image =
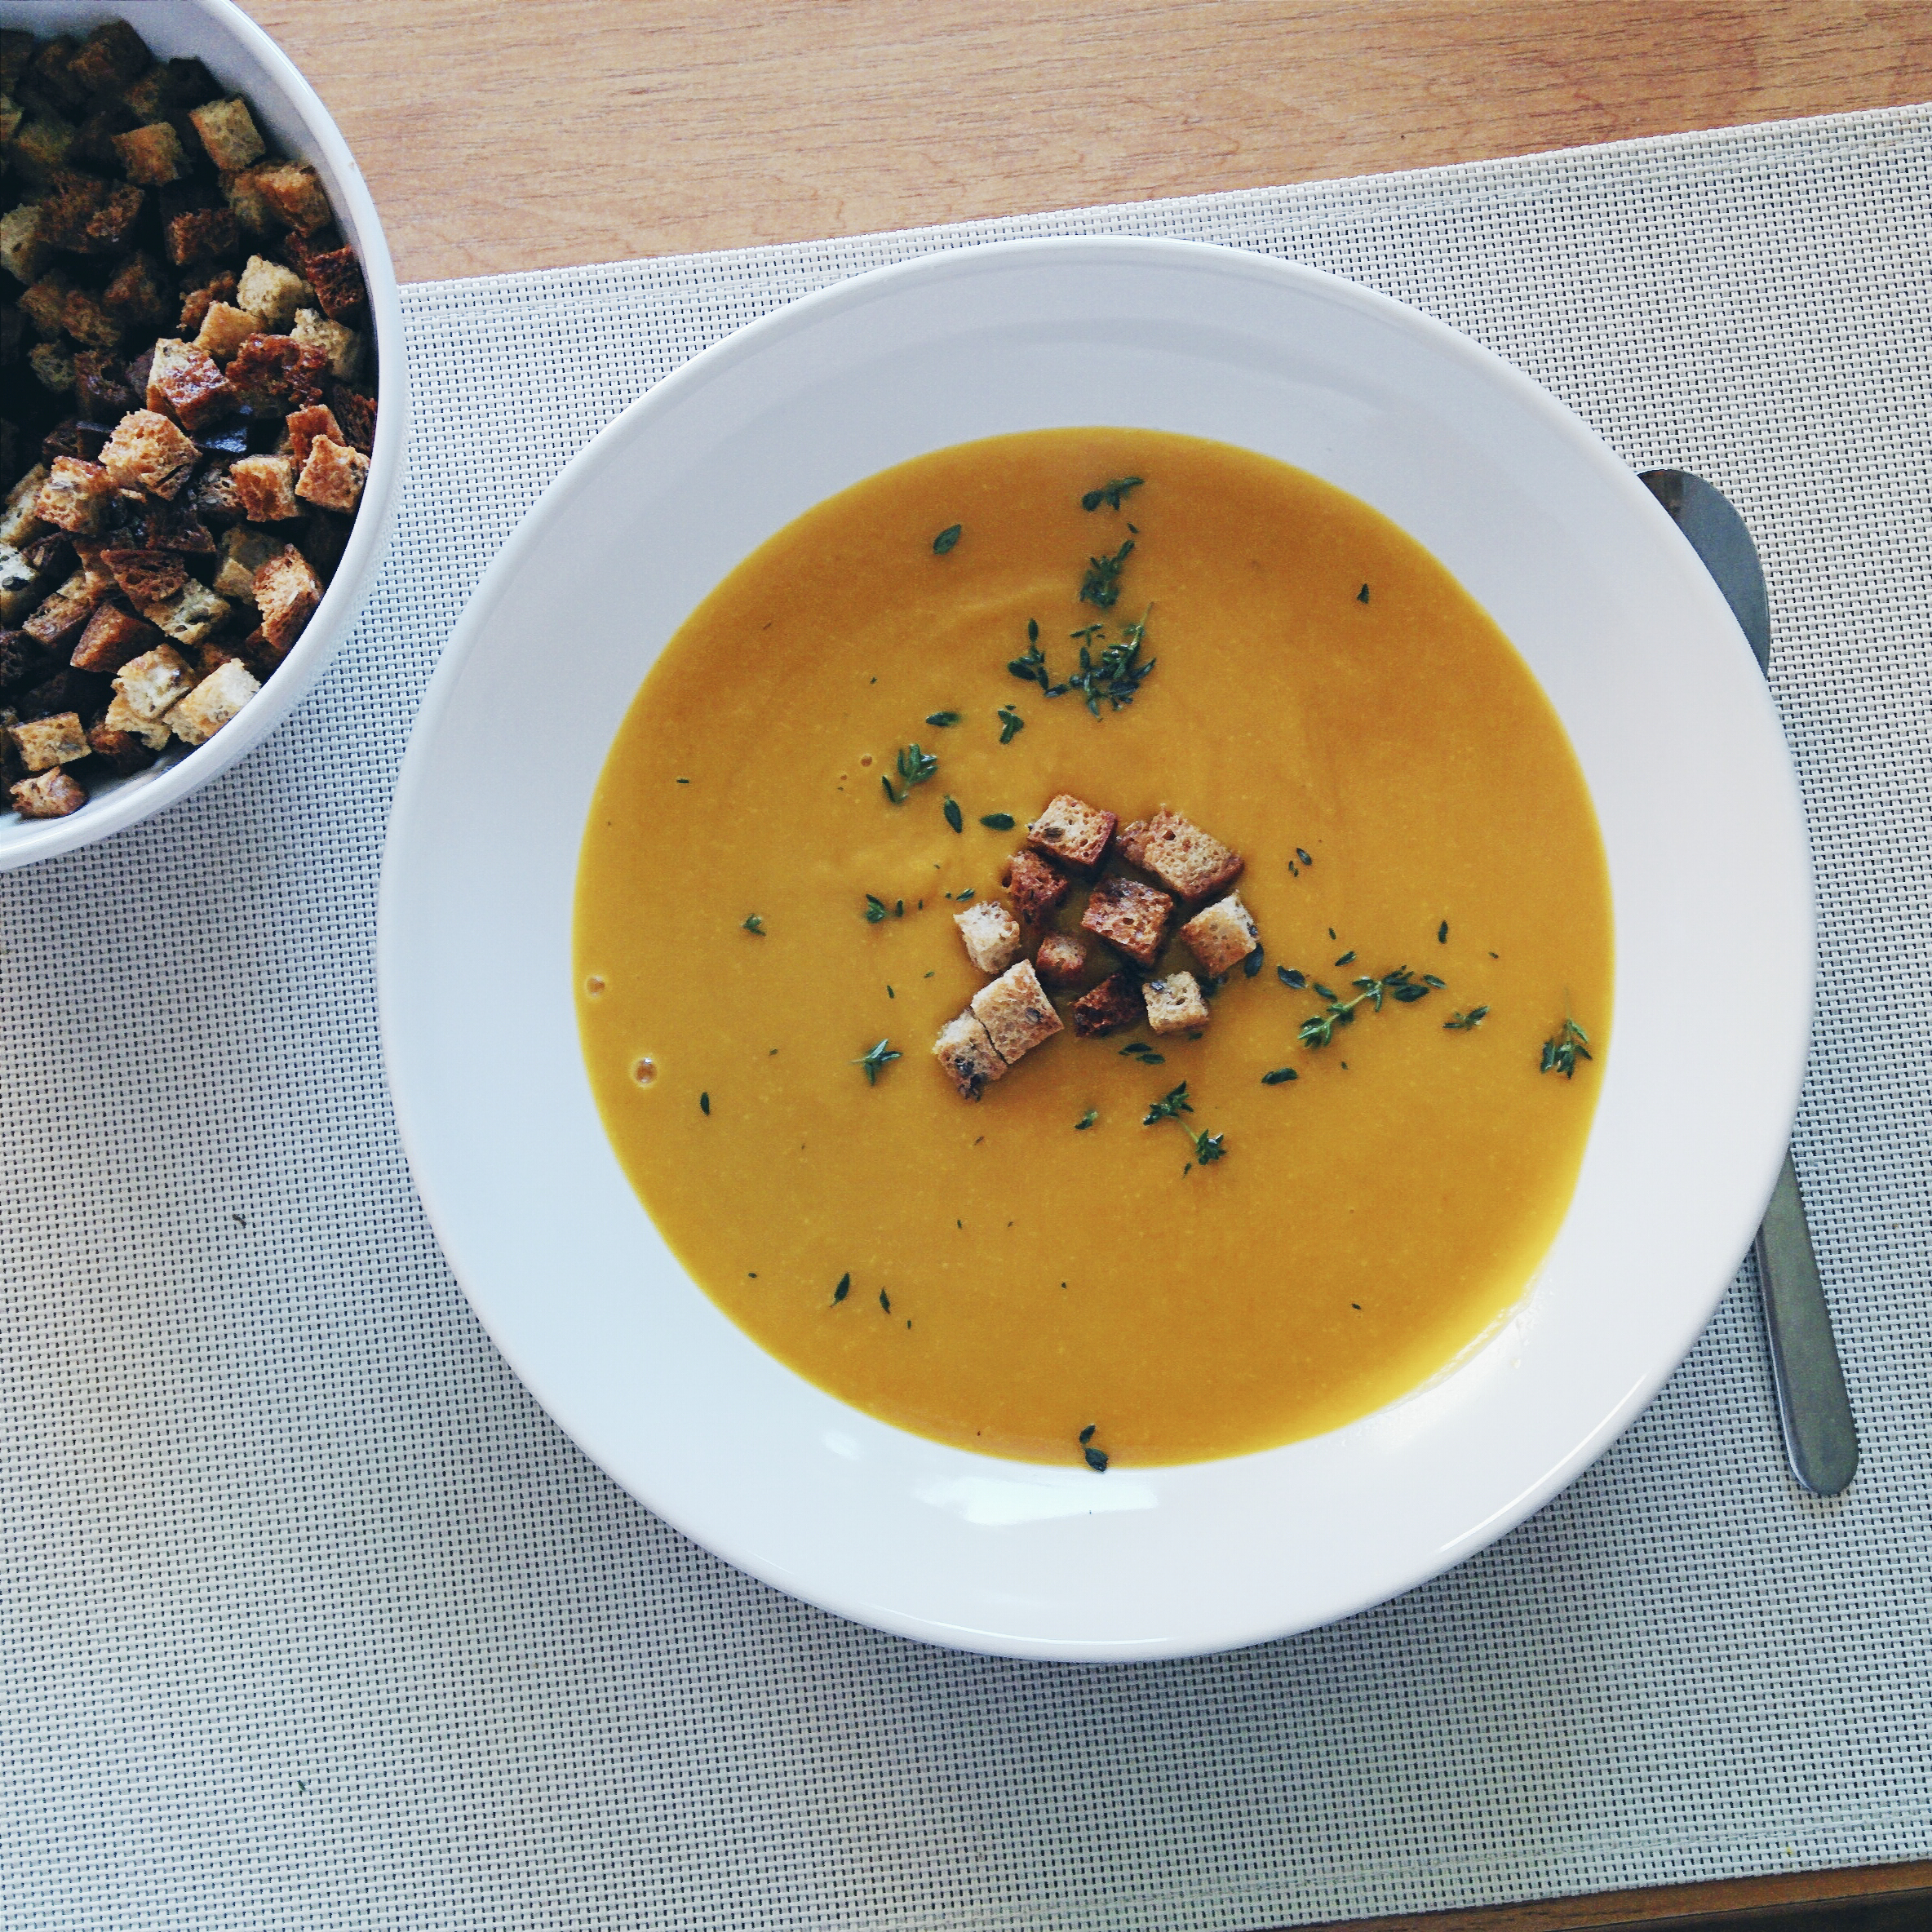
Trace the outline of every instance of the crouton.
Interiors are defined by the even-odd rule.
[[[122,323],[104,304],[101,299],[90,291],[76,288],[69,293],[62,310],[61,326],[69,337],[84,349],[104,350],[117,347],[126,333]]]
[[[1092,807],[1070,794],[1057,795],[1028,827],[1028,844],[1036,851],[1050,854],[1080,872],[1090,874],[1097,869],[1104,857],[1117,822],[1114,814]]]
[[[55,268],[47,271],[22,294],[18,308],[42,341],[55,341],[62,333],[65,301],[75,286],[64,268]]]
[[[1055,987],[1076,984],[1084,974],[1091,949],[1078,934],[1052,933],[1042,939],[1035,954],[1035,971],[1044,983]]]
[[[374,398],[338,385],[335,390],[331,402],[343,428],[342,440],[367,454],[372,452],[376,417]]]
[[[1199,901],[1223,888],[1238,877],[1244,863],[1240,855],[1216,840],[1181,816],[1162,806],[1150,821],[1130,826],[1122,837],[1121,849],[1132,864],[1152,873],[1181,900]]]
[[[348,441],[333,411],[324,404],[291,412],[283,425],[287,439],[286,454],[299,470],[306,462],[311,446],[317,438],[325,437],[341,445]]]
[[[36,515],[70,534],[91,534],[100,530],[108,504],[115,497],[115,487],[107,472],[100,464],[65,456],[56,459],[35,503]]]
[[[241,502],[227,462],[211,463],[197,476],[184,500],[193,515],[218,525],[233,525],[244,519]]]
[[[370,467],[368,457],[324,435],[314,438],[295,489],[298,496],[320,507],[343,513],[353,513],[359,502]]]
[[[110,676],[130,660],[162,643],[161,636],[153,627],[115,602],[104,600],[92,613],[69,660],[73,668],[95,674]]]
[[[184,658],[171,645],[164,644],[125,663],[113,676],[113,687],[131,717],[144,724],[153,723],[188,693],[195,680]],[[111,706],[109,720],[114,722]]]
[[[54,246],[92,255],[117,254],[131,244],[144,206],[145,192],[136,184],[100,184],[97,189],[64,190],[42,202],[45,231]]]
[[[38,279],[51,255],[51,246],[46,237],[41,209],[37,203],[25,203],[14,208],[0,219],[0,265],[24,286]]]
[[[0,543],[17,550],[44,533],[47,527],[34,510],[40,490],[51,473],[46,465],[37,465],[9,490],[0,512]]]
[[[145,388],[148,409],[172,415],[191,434],[233,413],[242,399],[211,357],[195,345],[174,338],[164,338],[157,343]]]
[[[286,331],[313,291],[304,280],[285,265],[256,255],[250,256],[237,281],[236,304],[256,317],[259,330],[268,333]]]
[[[192,209],[175,215],[163,225],[164,246],[169,260],[178,268],[231,255],[240,246],[240,228],[231,209],[224,207]]]
[[[144,717],[131,707],[125,694],[117,690],[108,707],[101,724],[104,729],[136,738],[154,752],[163,749],[172,739],[172,732],[163,719]]]
[[[163,120],[112,137],[112,144],[131,182],[157,187],[179,180],[188,171],[189,162],[179,135],[172,126]]]
[[[166,313],[166,295],[157,264],[147,255],[137,253],[117,269],[102,292],[103,306],[130,326],[157,323]]]
[[[94,609],[113,587],[113,579],[104,570],[96,574],[84,565],[61,584],[26,620],[23,627],[29,636],[51,649],[68,650],[82,633]]]
[[[233,98],[211,102],[190,110],[188,117],[206,153],[219,171],[244,170],[265,153],[265,144],[243,99]]]
[[[120,590],[137,606],[171,598],[184,587],[187,575],[185,561],[179,553],[154,549],[118,547],[104,550],[100,559],[113,576]]]
[[[986,1085],[1003,1077],[1007,1066],[995,1048],[986,1030],[969,1010],[960,1014],[941,1029],[933,1048],[934,1056],[953,1079],[961,1097],[977,1101]]]
[[[254,574],[262,565],[279,556],[284,546],[282,538],[273,534],[240,527],[226,531],[220,547],[220,561],[212,583],[216,592],[233,603],[255,604]]]
[[[188,292],[184,298],[175,333],[180,339],[193,340],[198,348],[198,334],[211,307],[218,302],[231,304],[237,291],[237,277],[233,270],[224,269],[210,276],[206,282]]]
[[[31,563],[16,547],[0,543],[0,623],[13,623],[25,617],[39,599],[47,573]]]
[[[1009,888],[1014,908],[1026,923],[1043,927],[1066,900],[1071,888],[1067,877],[1031,852],[1024,850],[1014,854],[1008,865]]]
[[[86,95],[97,95],[126,84],[149,69],[153,57],[139,34],[126,22],[117,20],[104,23],[88,34],[69,61],[69,73]]]
[[[298,310],[290,331],[291,339],[302,346],[315,349],[322,356],[331,376],[339,381],[353,381],[359,374],[363,357],[364,339],[359,331],[326,318],[317,308],[304,308]]]
[[[1168,1035],[1201,1029],[1208,1024],[1212,1015],[1194,976],[1184,971],[1145,982],[1141,989],[1150,1030],[1158,1035]]]
[[[224,365],[234,357],[246,340],[259,330],[259,320],[246,310],[227,301],[214,300],[210,303],[194,339],[194,346],[209,355],[218,365]]]
[[[299,343],[286,335],[255,334],[246,339],[229,361],[226,374],[246,402],[259,410],[282,414],[316,404],[322,400],[327,370],[326,359],[318,349]]]
[[[125,777],[153,763],[158,748],[148,744],[144,738],[129,730],[109,726],[104,718],[87,730],[87,741],[93,753],[117,775]]]
[[[1063,1027],[1030,963],[1022,957],[973,997],[970,1010],[986,1031],[996,1052],[1009,1066]]]
[[[287,226],[305,234],[327,225],[333,218],[330,204],[314,169],[306,163],[286,163],[256,169],[255,180],[278,217]]]
[[[92,423],[114,421],[137,405],[122,365],[112,355],[99,349],[79,352],[75,357],[77,405],[82,418]]]
[[[35,774],[86,756],[90,750],[78,714],[69,711],[8,727],[8,733],[27,772]]]
[[[166,416],[150,408],[131,411],[122,418],[100,452],[100,463],[115,485],[126,490],[145,490],[162,498],[172,500],[188,481],[200,453],[196,445]]]
[[[323,583],[331,580],[344,552],[352,526],[349,518],[319,509],[310,515],[295,536],[296,545]]]
[[[143,616],[176,643],[189,648],[200,645],[231,612],[228,602],[197,579],[187,578],[179,589],[166,598],[144,602],[140,606]]]
[[[255,522],[287,521],[300,516],[303,509],[295,494],[293,466],[286,456],[261,455],[240,459],[231,465],[229,472],[247,520]]]
[[[252,234],[264,235],[272,233],[277,226],[274,211],[259,181],[259,169],[251,168],[244,171],[222,171],[219,179],[222,193],[240,228]]]
[[[1145,1015],[1138,982],[1128,972],[1118,971],[1073,1004],[1070,1014],[1076,1035],[1084,1037],[1102,1037],[1140,1023]]]
[[[15,783],[9,789],[14,809],[24,818],[51,818],[68,815],[86,802],[88,793],[61,768],[57,767],[41,775]]]
[[[1181,927],[1179,935],[1208,977],[1224,975],[1254,951],[1260,942],[1255,923],[1238,895],[1234,893],[1200,911]]]
[[[192,747],[203,743],[238,712],[260,689],[260,685],[238,658],[229,658],[168,711],[165,720],[178,738]]]
[[[1025,941],[1020,925],[1006,906],[997,900],[979,901],[954,916],[967,952],[977,970],[991,976],[1002,973],[1024,954]]]
[[[1173,901],[1168,894],[1136,881],[1116,878],[1102,880],[1095,888],[1081,920],[1082,926],[1138,965],[1150,968],[1159,957]]]
[[[366,289],[361,272],[352,250],[347,246],[306,255],[304,270],[315,292],[317,305],[330,320],[357,328],[366,321],[368,311]]]
[[[321,598],[321,583],[308,562],[293,545],[284,545],[279,553],[259,566],[255,573],[255,600],[260,614],[262,627],[270,645],[277,653],[285,653],[291,647]]]
[[[66,166],[78,137],[78,129],[71,123],[53,114],[36,113],[17,128],[11,145],[11,157],[25,181],[42,186]]]

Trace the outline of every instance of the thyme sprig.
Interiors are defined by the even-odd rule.
[[[1017,733],[1025,729],[1025,720],[1014,707],[1008,705],[999,707],[997,715],[1001,725],[1000,742],[1003,746],[1008,744]]]
[[[917,742],[901,748],[896,755],[895,768],[902,781],[904,790],[895,793],[890,778],[882,773],[880,781],[888,800],[895,805],[902,804],[912,788],[929,780],[940,767],[937,755],[926,753]]]
[[[1134,539],[1129,537],[1112,556],[1090,556],[1088,567],[1079,592],[1079,600],[1102,610],[1112,609],[1117,601],[1122,587],[1120,579],[1127,562],[1137,547]]]
[[[1298,1032],[1301,1045],[1309,1049],[1325,1048],[1332,1043],[1336,1026],[1353,1023],[1358,1009],[1365,1003],[1371,1004],[1374,1011],[1380,1012],[1385,998],[1407,1005],[1426,998],[1433,987],[1416,979],[1405,965],[1391,970],[1379,977],[1359,977],[1351,982],[1358,990],[1353,997],[1345,999],[1318,984],[1315,989],[1327,1002],[1325,1010],[1303,1021]]]
[[[1123,626],[1119,641],[1102,647],[1096,658],[1092,645],[1104,636],[1104,626],[1088,627],[1088,632],[1072,634],[1083,639],[1079,648],[1079,668],[1061,689],[1081,691],[1091,714],[1097,717],[1104,698],[1115,711],[1132,703],[1141,682],[1154,671],[1157,660],[1149,659],[1144,665],[1138,662],[1147,620],[1145,614],[1139,622]]]
[[[1141,486],[1144,480],[1137,476],[1110,480],[1107,484],[1085,493],[1081,499],[1082,508],[1089,512],[1095,511],[1104,503],[1110,508],[1117,511],[1121,508],[1123,498],[1133,490]]]
[[[889,1063],[903,1057],[900,1052],[890,1048],[888,1039],[882,1039],[863,1055],[850,1063],[862,1067],[869,1085],[875,1084],[879,1073]]]
[[[1557,1034],[1542,1044],[1539,1072],[1558,1071],[1567,1079],[1574,1079],[1578,1059],[1593,1060],[1589,1048],[1589,1035],[1574,1018],[1567,1014]]]
[[[1203,1167],[1225,1157],[1224,1136],[1190,1128],[1180,1116],[1194,1112],[1187,1094],[1187,1083],[1184,1081],[1169,1092],[1151,1104],[1142,1125],[1152,1125],[1169,1119],[1176,1122],[1194,1145],[1197,1162]]]
[[[1486,1004],[1472,1008],[1466,1012],[1457,1010],[1448,1021],[1444,1022],[1442,1030],[1470,1031],[1476,1030],[1487,1016],[1491,1009]]]

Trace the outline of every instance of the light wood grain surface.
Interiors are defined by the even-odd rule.
[[[1456,162],[1635,136],[1932,99],[1932,3],[1915,0],[244,0],[317,85],[365,169],[405,281],[810,238],[970,218]],[[1461,1932],[1569,1932],[1574,1928],[1691,1923],[1808,1900],[1924,1894],[1932,1924],[1932,1863],[1609,1894],[1379,1924]]]

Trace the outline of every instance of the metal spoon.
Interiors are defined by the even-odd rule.
[[[1838,1494],[1851,1482],[1859,1456],[1856,1430],[1793,1163],[1788,1151],[1753,1247],[1787,1456],[1797,1482],[1822,1496]],[[1658,470],[1643,472],[1642,480],[1668,512],[1722,592],[1761,669],[1768,677],[1770,638],[1767,591],[1757,551],[1738,511],[1717,488],[1689,472]]]

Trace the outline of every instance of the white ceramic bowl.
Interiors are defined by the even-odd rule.
[[[432,681],[396,795],[382,884],[379,973],[387,1067],[405,1147],[436,1230],[481,1318],[541,1402],[618,1482],[702,1544],[774,1585],[861,1622],[942,1644],[1038,1658],[1108,1659],[1205,1652],[1323,1624],[1410,1587],[1502,1535],[1589,1463],[1645,1404],[1699,1332],[1748,1244],[1785,1146],[1808,1040],[1814,949],[1809,863],[1792,773],[1766,687],[1726,605],[1664,512],[1586,426],[1528,379],[1463,337],[1399,304],[1321,274],[1223,249],[1139,240],[1015,243],[928,258],[847,281],[748,327],[682,368],[610,425],[553,485],[485,577]],[[1501,1332],[1426,1389],[1323,1438],[1218,1463],[1091,1473],[992,1460],[915,1438],[858,1413],[796,1377],[736,1329],[677,1268],[608,1148],[581,1062],[571,993],[572,884],[591,791],[617,725],[652,658],[697,602],[758,543],[832,491],[924,451],[999,432],[1104,423],[1190,432],[1241,444],[1316,472],[1387,513],[1445,562],[1519,646],[1565,720],[1593,795],[1608,849],[1618,936],[1615,1030],[1576,1198],[1533,1291]],[[503,791],[503,720],[516,718],[519,761],[546,781]]]
[[[378,423],[369,475],[348,544],[324,597],[289,656],[246,707],[206,743],[129,778],[91,783],[89,802],[66,818],[33,822],[0,809],[0,871],[19,867],[104,838],[160,810],[213,779],[273,732],[317,680],[352,625],[367,594],[388,538],[399,493],[406,433],[406,376],[399,293],[388,248],[362,175],[320,99],[275,43],[231,0],[122,0],[109,5],[0,4],[0,24],[26,28],[44,38],[64,31],[85,31],[112,17],[126,18],[157,57],[198,56],[223,86],[245,96],[273,148],[317,167],[344,237],[355,248],[367,286],[378,361]]]

